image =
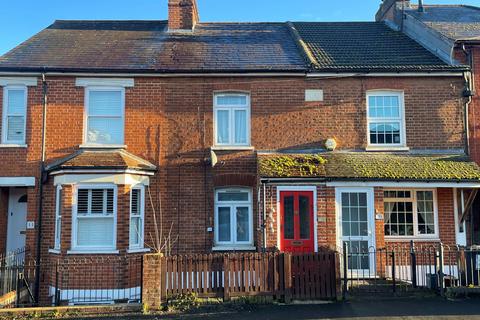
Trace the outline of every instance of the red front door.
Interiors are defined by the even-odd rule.
[[[281,229],[280,241],[281,251],[288,252],[314,252],[314,236],[313,205],[313,192],[309,191],[287,192],[280,192],[280,207],[281,219],[280,223]]]

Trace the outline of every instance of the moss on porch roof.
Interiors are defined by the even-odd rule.
[[[480,182],[480,168],[467,157],[459,155],[426,155],[371,153],[326,153],[317,155],[307,154],[267,154],[259,155],[258,171],[261,177],[282,178],[316,177],[331,180],[361,180],[420,181],[473,181]]]

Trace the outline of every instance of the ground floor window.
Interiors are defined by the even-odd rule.
[[[384,190],[384,203],[385,235],[393,237],[433,237],[437,236],[437,227],[436,218],[437,214],[435,194],[434,190]]]
[[[74,249],[81,250],[110,250],[116,248],[116,186],[106,187],[95,186],[93,187],[86,187],[82,186],[77,188],[76,203],[76,209],[74,212],[73,245]]]
[[[252,198],[250,189],[237,189],[229,188],[227,189],[218,189],[215,194],[215,242],[217,246],[242,245],[253,245],[253,225]]]
[[[129,245],[130,249],[140,249],[144,247],[144,187],[133,187],[130,193],[130,228]]]
[[[61,186],[57,186],[56,191],[56,196],[55,227],[55,236],[54,249],[59,250],[61,246],[61,239],[62,217],[62,190]]]

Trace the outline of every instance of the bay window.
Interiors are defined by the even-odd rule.
[[[55,235],[54,248],[55,250],[59,250],[61,246],[61,239],[62,217],[62,190],[61,186],[57,186],[56,191],[56,199],[55,220]]]
[[[85,135],[84,140],[86,145],[124,145],[124,100],[125,93],[124,88],[106,87],[86,87],[86,106]]]
[[[3,105],[2,139],[2,144],[25,144],[26,119],[27,103],[27,88],[23,86],[4,86]]]
[[[77,189],[76,200],[76,209],[74,213],[74,227],[73,229],[74,233],[72,238],[73,244],[72,246],[74,250],[85,251],[90,251],[114,250],[116,246],[116,207],[117,191],[115,186],[98,186],[86,187],[82,186]]]
[[[215,194],[215,245],[231,247],[236,246],[249,246],[253,245],[253,218],[251,193],[251,189],[235,189],[218,189]]]
[[[437,213],[435,192],[432,190],[386,190],[384,193],[384,223],[386,237],[438,237],[437,224]]]
[[[376,91],[367,93],[367,111],[368,133],[368,142],[369,146],[380,147],[401,147],[406,145],[404,122],[404,118],[403,93],[398,92],[380,91]]]
[[[215,146],[250,146],[250,99],[248,94],[216,94],[214,98],[214,115],[215,137]]]
[[[144,246],[144,187],[134,187],[130,193],[130,226],[129,245],[130,249],[142,249]]]

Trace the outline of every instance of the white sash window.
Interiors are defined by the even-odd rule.
[[[102,187],[98,186],[92,187],[84,187],[82,186],[77,189],[76,200],[76,206],[74,214],[73,243],[73,250],[84,251],[93,251],[112,250],[116,248],[116,206],[117,192],[116,187]]]
[[[26,119],[27,103],[27,88],[23,86],[8,86],[4,87],[3,104],[3,112],[2,135],[2,143],[7,144],[25,144]]]

